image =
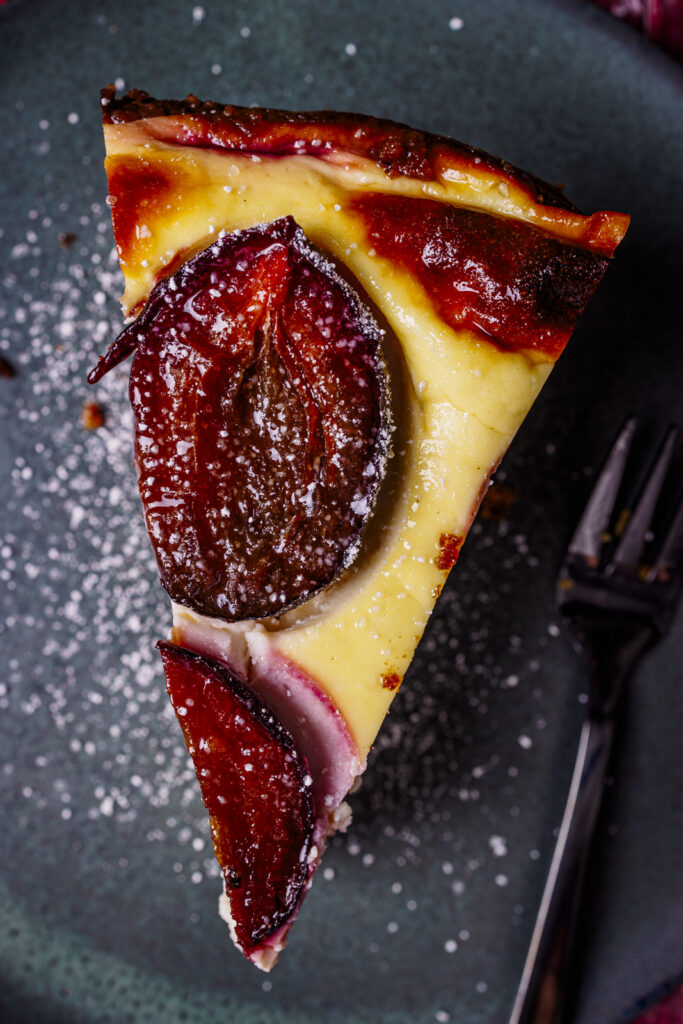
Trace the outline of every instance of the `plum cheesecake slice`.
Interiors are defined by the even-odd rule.
[[[502,161],[460,143],[362,115],[247,109],[198,101],[159,101],[138,90],[118,99],[110,86],[102,96],[109,202],[125,289],[121,305],[131,320],[89,376],[92,383],[131,353],[130,395],[135,417],[135,457],[146,524],[174,614],[170,639],[160,644],[168,691],[196,768],[225,885],[220,907],[236,943],[250,960],[267,971],[281,951],[331,832],[348,824],[347,794],[364,763],[494,471],[565,344],[628,226],[628,216],[608,211],[582,216],[561,192]]]

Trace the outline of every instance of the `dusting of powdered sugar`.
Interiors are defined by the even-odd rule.
[[[153,844],[172,836],[181,854],[169,867],[178,879],[195,883],[218,876],[194,774],[164,690],[154,642],[165,635],[170,622],[168,602],[158,583],[155,562],[145,535],[132,464],[132,416],[126,393],[127,364],[93,389],[85,383],[86,372],[120,329],[122,280],[112,245],[109,212],[103,203],[73,206],[73,230],[64,236],[38,202],[28,213],[25,232],[8,243],[10,256],[0,283],[0,353],[17,371],[0,392],[6,432],[15,444],[8,457],[6,502],[0,539],[1,640],[10,654],[0,688],[0,710],[7,726],[51,738],[50,751],[35,747],[20,768],[14,760],[3,763],[5,779],[14,780],[26,803],[25,823],[31,821],[32,809],[53,806],[65,825],[76,815],[87,820],[113,819],[122,826],[143,820],[142,834]],[[81,411],[85,402],[98,403],[105,423],[98,429],[84,430]],[[58,734],[69,769],[56,773],[54,734]],[[52,280],[42,275],[41,266],[49,257],[57,261]],[[188,810],[182,817],[166,812],[179,804]],[[60,220],[69,219],[69,203],[61,203]],[[68,779],[78,780],[78,807]]]
[[[155,642],[166,634],[171,615],[144,529],[132,462],[132,417],[127,395],[128,364],[121,365],[92,390],[84,378],[123,324],[117,300],[122,288],[106,204],[81,198],[60,205],[58,222],[38,199],[17,234],[2,238],[8,256],[0,282],[0,355],[16,367],[16,378],[0,381],[8,490],[0,539],[0,640],[7,652],[0,689],[0,711],[9,734],[24,736],[20,751],[0,758],[3,782],[21,809],[14,824],[16,854],[43,814],[53,820],[52,833],[68,849],[70,828],[111,823],[126,843],[127,855],[109,864],[105,855],[93,870],[93,886],[104,866],[126,877],[127,856],[140,843],[164,848],[165,874],[190,887],[210,879],[207,914],[213,912],[218,873],[196,779],[165,692]],[[539,878],[550,849],[550,826],[520,795],[533,790],[535,773],[542,761],[537,736],[559,727],[552,692],[541,683],[541,665],[560,638],[544,610],[517,609],[506,599],[538,565],[538,508],[526,533],[504,520],[475,523],[458,567],[443,594],[419,652],[377,742],[363,788],[351,798],[355,820],[347,837],[334,836],[319,879],[321,907],[334,906],[344,935],[344,913],[359,913],[358,894],[372,893],[373,916],[359,940],[373,970],[388,971],[393,956],[405,957],[414,933],[427,929],[433,948],[434,978],[448,990],[455,960],[463,963],[485,944],[487,923],[477,908],[495,905],[500,928],[529,926],[533,907],[520,905],[517,894],[531,865]],[[496,979],[485,974],[488,959],[462,984],[480,999]],[[85,431],[80,411],[87,400],[102,405],[104,426]],[[388,426],[381,459],[388,458]]]

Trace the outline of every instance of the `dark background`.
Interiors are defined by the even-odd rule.
[[[643,451],[670,419],[682,419],[681,72],[677,64],[627,27],[580,0],[479,0],[329,5],[307,2],[164,3],[15,0],[1,9],[0,351],[18,370],[14,380],[0,380],[0,717],[3,823],[0,827],[0,1016],[3,1022],[311,1022],[504,1024],[514,994],[568,786],[582,711],[582,671],[557,628],[552,591],[559,560],[605,447],[628,412],[641,415]],[[214,910],[219,890],[204,815],[178,730],[164,702],[160,668],[152,645],[170,620],[140,519],[131,455],[125,367],[97,387],[107,425],[89,434],[80,425],[87,370],[120,327],[118,272],[112,250],[99,122],[98,88],[115,79],[163,97],[195,94],[237,104],[350,109],[397,119],[481,146],[565,188],[581,209],[614,208],[634,216],[626,241],[498,474],[518,495],[502,522],[479,519],[374,750],[362,789],[353,797],[354,829],[330,848],[282,961],[268,979],[240,960]],[[643,666],[631,687],[622,742],[600,829],[581,944],[584,966],[578,1018],[584,1024],[616,1024],[681,973],[683,818],[680,738],[683,733],[683,622]]]

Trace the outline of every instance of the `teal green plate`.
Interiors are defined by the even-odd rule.
[[[552,596],[557,565],[599,457],[627,411],[642,415],[646,437],[680,413],[683,385],[681,72],[673,62],[628,28],[583,1],[450,0],[330,4],[268,0],[257,3],[13,0],[1,8],[0,352],[16,366],[16,378],[0,380],[0,711],[3,820],[0,829],[0,1020],[14,1024],[99,1024],[103,1022],[347,1024],[504,1024],[521,969],[567,787],[582,711],[583,675],[557,628]],[[350,834],[333,842],[281,962],[268,978],[240,959],[215,911],[219,885],[195,780],[165,696],[154,641],[166,631],[169,613],[141,522],[133,469],[125,367],[97,387],[107,425],[90,433],[80,426],[86,371],[120,327],[119,274],[113,254],[99,121],[98,88],[114,80],[164,96],[198,95],[241,104],[361,110],[463,138],[556,182],[584,209],[615,208],[633,213],[632,229],[564,357],[505,460],[501,474],[519,495],[503,523],[483,520],[475,527],[372,755]],[[580,1024],[616,1024],[683,972],[682,623],[643,666],[632,686],[619,754],[598,835],[581,944]]]

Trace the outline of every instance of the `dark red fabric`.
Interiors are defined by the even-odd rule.
[[[645,4],[644,23],[645,31],[655,40],[683,60],[683,0],[651,0]]]
[[[632,1024],[683,1024],[683,986],[670,994],[667,998],[645,1013],[636,1019]]]
[[[683,0],[594,0],[594,2],[614,15],[638,27],[659,44],[683,62]]]
[[[598,5],[618,17],[642,28],[644,10],[646,0],[594,0]]]

